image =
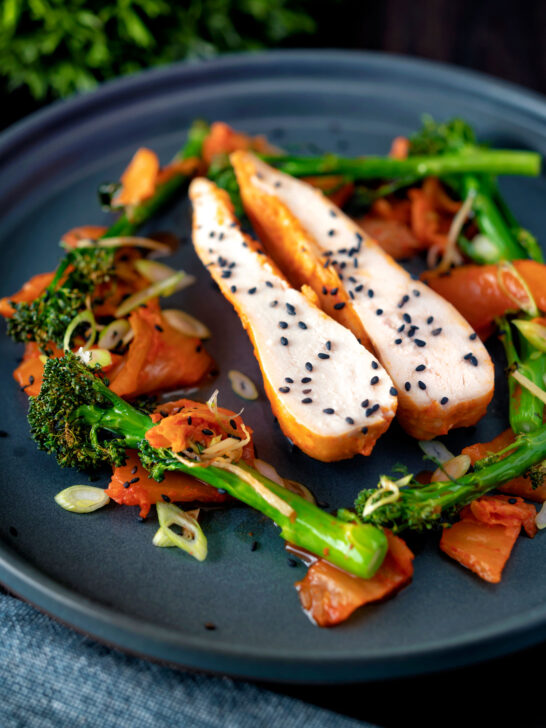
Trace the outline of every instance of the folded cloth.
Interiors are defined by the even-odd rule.
[[[0,591],[0,725],[4,728],[58,728],[83,726],[89,728],[160,728],[165,725],[198,728],[253,728],[281,726],[287,728],[350,728],[367,725],[242,681],[183,672],[130,656],[104,646],[61,625],[27,604]]]

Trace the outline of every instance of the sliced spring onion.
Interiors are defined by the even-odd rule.
[[[214,460],[214,466],[233,473],[249,484],[260,497],[270,505],[288,518],[292,518],[296,515],[294,510],[291,505],[287,503],[278,496],[265,485],[246,470],[232,463],[227,462],[222,459]]]
[[[124,319],[120,319],[112,322],[105,327],[101,333],[97,342],[99,347],[105,349],[109,350],[113,349],[122,342],[124,338],[131,330],[130,324]]]
[[[134,266],[141,275],[148,280],[153,283],[165,280],[177,273],[177,271],[171,267],[162,263],[155,261],[142,258],[135,261]]]
[[[437,272],[443,272],[449,269],[454,262],[455,264],[460,257],[457,250],[457,241],[464,225],[471,212],[476,192],[475,190],[470,190],[464,202],[455,215],[453,219],[448,233],[446,247],[442,258],[436,269]]]
[[[140,305],[145,303],[152,298],[159,296],[166,297],[194,283],[196,278],[181,271],[161,281],[154,283],[147,288],[137,292],[126,299],[117,309],[115,313],[115,318],[122,318]]]
[[[264,476],[281,486],[285,488],[285,483],[284,479],[280,476],[274,467],[270,464],[260,459],[256,458],[254,461],[254,466],[257,471]]]
[[[472,239],[471,244],[474,251],[475,255],[481,259],[483,263],[494,263],[498,261],[499,254],[497,246],[486,236],[482,234],[478,234]]]
[[[159,527],[153,538],[153,545],[160,547],[175,547],[175,545],[169,536],[166,530],[161,527]],[[184,512],[186,515],[197,520],[200,512],[199,508]],[[183,528],[182,530],[185,537],[192,538],[192,535],[188,531]]]
[[[207,555],[207,540],[203,532],[196,519],[173,504],[161,503],[157,503],[156,506],[160,526],[161,536],[153,538],[156,546],[158,540],[162,545],[165,537],[169,539],[172,544],[185,551],[199,561],[205,560]],[[171,526],[175,524],[181,526],[184,535],[178,534],[172,530]]]
[[[541,352],[546,352],[546,326],[534,321],[515,319],[512,322],[529,342],[533,346]]]
[[[540,510],[537,514],[535,521],[538,529],[542,529],[546,528],[546,501]]]
[[[511,374],[519,383],[522,386],[528,390],[545,404],[546,404],[546,391],[541,389],[531,380],[523,374],[518,370],[514,370]]]
[[[54,496],[55,502],[65,510],[78,513],[87,513],[92,512],[108,504],[110,499],[103,489],[97,487],[86,485],[74,485],[63,490]]]
[[[95,340],[97,332],[96,322],[93,313],[89,310],[85,310],[76,316],[67,327],[63,341],[63,348],[65,351],[69,351],[72,337],[78,327],[84,324],[90,325],[91,331],[83,350],[86,351],[92,346]]]
[[[441,467],[438,467],[434,472],[431,478],[431,482],[444,482],[452,479],[455,480],[461,477],[467,473],[471,465],[471,460],[469,456],[465,454],[461,454],[444,462]]]
[[[137,247],[147,249],[164,255],[168,255],[172,252],[170,247],[166,244],[149,238],[134,236],[122,236],[118,237],[111,237],[101,238],[96,241],[89,239],[83,239],[77,242],[77,248],[102,247]]]
[[[230,370],[228,373],[228,377],[233,390],[240,397],[247,400],[254,400],[258,398],[258,392],[254,384],[251,379],[241,372],[236,370]]]
[[[314,496],[308,488],[299,482],[287,479],[284,479],[284,484],[287,489],[296,494],[299,495],[306,500],[311,503],[316,504],[316,500]]]
[[[163,316],[171,326],[187,336],[194,336],[201,339],[210,339],[211,333],[207,326],[200,321],[189,314],[183,311],[175,309],[168,309],[163,311]]]
[[[444,444],[436,440],[431,440],[427,441],[418,441],[419,446],[424,453],[435,461],[442,463],[451,460],[454,456],[445,446]]]
[[[527,283],[511,262],[507,261],[501,261],[497,267],[497,281],[502,292],[514,302],[515,306],[523,311],[532,317],[538,316],[538,309],[535,301]],[[527,300],[518,300],[508,288],[504,279],[507,274],[511,275],[516,279],[523,289]]]
[[[100,348],[85,350],[81,348],[75,353],[85,365],[90,367],[94,367],[98,366],[102,368],[105,368],[112,365],[112,356],[109,350]]]

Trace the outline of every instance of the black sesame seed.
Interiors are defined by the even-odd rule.
[[[188,423],[191,427],[192,423],[192,418],[193,417],[189,416],[187,422],[188,420]]]
[[[230,289],[232,293],[235,293],[237,291],[237,287],[234,285],[232,285]]]
[[[431,324],[433,322],[434,318],[433,316],[429,316],[427,319],[426,323],[429,324]]]
[[[207,428],[203,428],[205,429],[202,429],[202,433],[207,436],[210,436],[214,434],[215,433],[211,430]]]
[[[419,297],[421,295],[419,290],[418,289],[414,289],[412,292],[415,297]]]
[[[157,331],[162,333],[165,330],[158,324],[154,324],[154,327]]]
[[[379,382],[379,378],[378,376],[374,376],[370,381],[370,383],[373,387],[375,385]]]
[[[330,295],[337,295],[338,292],[338,288],[336,287],[332,289],[331,288]]]
[[[256,293],[257,289],[258,288],[254,287],[248,290],[248,294],[252,295]]]
[[[397,330],[398,334],[399,333],[403,332],[405,328],[405,324],[402,324]]]
[[[404,386],[406,391],[408,391],[408,393],[411,389],[411,383],[408,381],[406,381]]]
[[[398,304],[398,308],[402,308],[409,299],[409,297],[408,295],[404,295],[401,300]]]
[[[204,624],[205,629],[212,631],[216,630],[216,625],[210,622],[208,622]]]
[[[350,417],[346,417],[345,420],[349,425],[353,425],[354,424],[354,420]]]
[[[413,337],[416,331],[419,327],[415,325],[411,325],[408,330],[407,334],[409,338]]]
[[[418,347],[422,347],[426,346],[426,342],[422,340],[418,339],[415,339],[414,342]]]
[[[353,261],[354,268],[358,268],[358,258],[354,256]]]
[[[426,390],[426,385],[423,381],[419,380],[418,383],[419,388],[422,390]]]
[[[303,394],[308,394],[312,392],[312,389],[310,388],[307,388],[303,390],[302,391]]]
[[[344,308],[346,304],[344,303],[346,302],[339,302],[335,304],[333,308],[336,310],[340,310]]]
[[[322,291],[323,295],[327,295],[328,293],[328,288],[327,290],[326,286],[323,286]]]
[[[318,354],[318,358],[323,359],[329,359],[331,355],[321,352]]]
[[[380,309],[380,308],[376,310],[376,315],[380,316],[381,315],[383,314],[383,309]]]
[[[394,341],[395,345],[400,345],[402,343],[402,339],[399,338]]]
[[[286,303],[286,308],[289,315],[294,315],[296,314],[296,310],[294,306],[292,304],[288,303]]]
[[[279,387],[279,392],[284,393],[288,393],[290,392],[290,388],[287,386],[281,386],[283,387]]]
[[[379,408],[379,404],[375,404],[367,409],[365,415],[366,413],[366,417],[368,417],[375,413]]]
[[[365,399],[365,400],[361,402],[361,407],[363,408],[367,408],[369,404],[369,399]]]
[[[161,494],[161,497],[164,502],[169,503],[171,502],[171,500],[169,496],[165,494]]]
[[[279,325],[279,328],[284,329],[288,328],[288,323],[284,321],[280,321],[278,325]]]
[[[290,384],[294,382],[294,380],[293,379],[289,377],[285,377],[285,382],[289,383]]]
[[[221,272],[221,278],[226,279],[230,277],[231,277],[231,271],[227,269],[226,269]]]
[[[337,217],[337,214],[335,210],[331,209],[329,212],[330,216],[334,218]]]
[[[168,416],[168,412],[167,411],[162,409],[163,410],[159,410],[159,414],[163,417],[167,417]]]
[[[361,428],[361,433],[365,435],[368,433],[368,427],[365,426]]]
[[[280,338],[280,341],[281,345],[286,346],[288,345],[288,339],[284,336]]]
[[[477,338],[477,333],[473,332],[475,333],[472,333],[469,337],[469,339],[473,341],[474,340]]]
[[[323,408],[323,413],[330,415],[334,414],[335,410],[332,408],[325,408],[324,410]]]
[[[215,237],[215,231],[210,231],[209,233],[209,237],[211,238]]]
[[[435,329],[431,332],[433,336],[437,336],[442,332],[442,328],[440,327]]]
[[[276,300],[275,300],[270,303],[270,307],[276,307],[278,305],[278,301]]]
[[[440,400],[441,405],[443,405],[447,404],[449,400],[447,396],[446,398],[445,396]]]
[[[290,557],[286,559],[289,567],[294,568],[298,566],[298,562],[297,560]]]
[[[517,503],[517,499],[515,498],[509,498],[508,501],[509,504],[513,505]]]
[[[301,379],[301,383],[305,384],[310,382],[313,380],[309,377],[305,377]]]
[[[312,399],[310,397],[306,397],[300,401],[302,402],[300,403],[307,404],[308,404],[312,402]]]
[[[367,293],[369,298],[373,298],[374,297],[374,293],[373,289],[368,289]]]
[[[300,321],[299,320],[298,325],[301,329],[306,330],[308,328],[304,321]]]
[[[258,546],[258,542],[257,541],[253,541],[251,544],[250,550],[253,552],[257,550]]]
[[[395,387],[391,387],[389,391],[389,392],[393,397],[398,395],[398,392],[396,388]]]
[[[270,288],[273,288],[274,286],[272,282],[268,281],[266,281],[266,286]]]
[[[359,248],[363,240],[363,237],[359,232],[355,233],[355,237],[356,237]]]
[[[341,270],[345,269],[347,264],[345,263],[347,262],[341,262],[339,265],[339,266]]]
[[[310,362],[306,362],[305,365],[306,370],[310,372],[313,371],[313,366]]]
[[[35,379],[34,375],[30,375],[29,378],[29,384],[34,384],[35,380]]]
[[[137,477],[132,478],[129,482],[130,485],[134,484],[140,481],[140,477],[137,476]]]
[[[379,364],[374,359],[371,363],[372,368],[376,370],[377,369],[379,368]]]
[[[126,480],[123,484],[123,487],[126,489],[130,487],[130,483],[127,481]]]
[[[234,419],[230,419],[229,423],[232,428],[233,429],[237,429],[237,425]]]
[[[340,254],[345,254],[347,252],[347,248],[341,248],[336,251]]]
[[[332,347],[331,341],[326,341],[325,345],[326,349],[330,351]]]
[[[359,285],[355,287],[355,291],[357,292],[361,292],[363,290],[364,286],[363,284],[359,284]]]
[[[414,370],[420,372],[425,370],[426,368],[427,367],[423,364],[419,364]]]
[[[330,229],[327,234],[331,237],[335,235],[335,231],[334,229]]]
[[[227,493],[227,490],[223,488],[217,488],[217,492],[222,495],[223,495]]]
[[[135,475],[138,469],[138,467],[136,464],[130,471],[132,475]]]

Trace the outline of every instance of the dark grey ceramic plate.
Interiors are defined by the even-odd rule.
[[[9,435],[1,440],[0,580],[10,589],[70,625],[127,650],[189,667],[276,681],[351,681],[421,672],[488,658],[546,638],[546,540],[520,538],[500,586],[487,585],[439,553],[434,535],[412,544],[417,552],[414,583],[386,604],[363,608],[345,624],[333,630],[317,630],[301,611],[293,582],[304,575],[304,567],[290,568],[276,528],[246,508],[210,513],[204,519],[210,546],[210,558],[201,565],[177,551],[153,548],[154,518],[138,524],[136,509],[112,506],[87,516],[69,514],[54,505],[54,493],[86,478],[80,474],[62,471],[29,440],[25,418],[26,398],[15,386],[10,375],[21,350],[2,335],[0,342],[0,379],[2,387],[2,425]],[[474,124],[481,136],[498,144],[546,151],[546,104],[538,97],[481,76],[400,57],[322,52],[297,52],[226,58],[200,65],[180,65],[107,84],[94,93],[54,106],[6,132],[0,142],[0,237],[2,268],[1,294],[11,293],[33,273],[53,268],[59,256],[58,239],[64,230],[79,224],[104,222],[94,194],[98,183],[118,177],[137,145],[149,145],[166,161],[180,145],[192,118],[222,119],[245,131],[267,134],[277,144],[358,154],[385,153],[393,136],[414,130],[423,111],[442,117],[461,115]],[[356,492],[399,460],[420,469],[419,448],[395,426],[382,438],[371,457],[330,465],[315,462],[291,448],[274,422],[262,391],[258,400],[245,405],[245,418],[254,430],[260,456],[276,464],[280,472],[305,483],[333,507],[350,505]],[[211,284],[188,242],[180,247],[176,262],[197,276],[197,286],[178,295],[175,302],[207,323],[214,333],[209,349],[222,367],[218,381],[223,405],[237,410],[242,404],[231,391],[225,372],[236,367],[260,383],[259,371],[236,315]],[[546,237],[546,183],[542,179],[503,179],[503,188],[521,223]],[[506,425],[505,383],[499,366],[498,394],[486,418],[474,429],[455,433],[445,440],[455,449],[471,441],[491,437]],[[189,234],[190,210],[183,200],[152,227]],[[210,386],[195,395],[206,399],[214,387]],[[206,621],[217,625],[215,632],[204,629]],[[252,540],[260,541],[258,551],[250,552]]]

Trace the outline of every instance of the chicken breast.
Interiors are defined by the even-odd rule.
[[[251,340],[262,372],[265,391],[282,431],[305,453],[319,460],[331,461],[370,453],[377,439],[388,427],[395,414],[397,402],[396,391],[389,376],[371,353],[361,346],[350,331],[328,316],[301,292],[294,290],[257,243],[240,231],[228,195],[206,179],[198,178],[190,184],[190,195],[193,205],[193,243],[197,253],[237,312]]]
[[[472,425],[483,416],[494,392],[494,369],[487,351],[471,327],[455,308],[424,284],[415,280],[374,242],[364,231],[321,193],[302,181],[281,173],[247,152],[235,152],[230,156],[237,176],[245,209],[269,252],[294,285],[308,284],[315,292],[323,309],[349,328],[365,345],[369,340],[372,349],[391,377],[399,393],[398,419],[408,433],[419,439],[429,439],[448,432],[451,428]]]

